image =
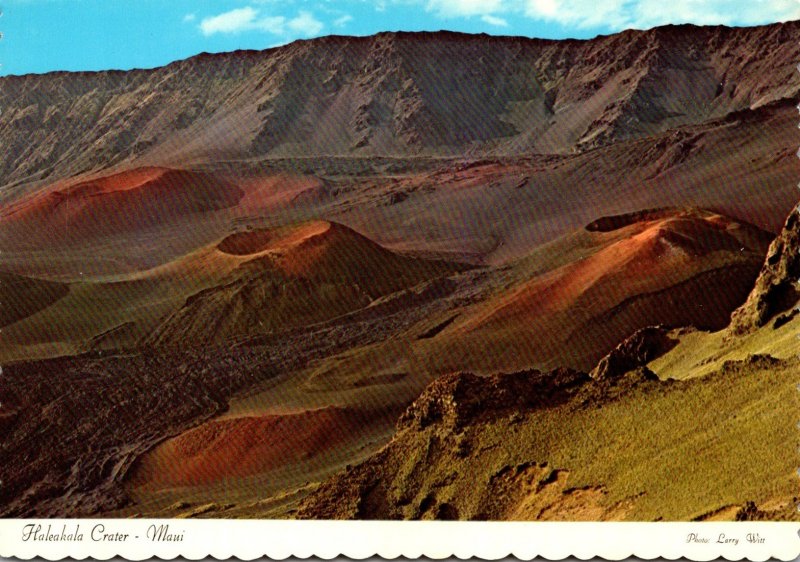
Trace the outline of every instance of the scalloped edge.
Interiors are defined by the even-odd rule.
[[[572,556],[582,560],[599,557],[609,560],[621,560],[633,556],[646,559],[660,558],[705,561],[715,559],[764,561],[770,559],[788,561],[800,558],[800,525],[793,523],[748,522],[698,523],[659,522],[655,523],[434,522],[235,520],[168,520],[54,519],[33,520],[0,520],[0,556],[26,560],[38,557],[50,560],[121,557],[132,561],[152,558],[197,560],[205,558],[251,560],[265,556],[280,561],[290,557],[331,559],[342,556],[357,560],[378,556],[386,559],[405,558],[414,559],[477,558],[495,560],[512,556],[523,561],[538,557],[558,561]],[[65,525],[68,533],[78,530],[82,537],[64,541],[24,540],[23,533],[32,524],[57,535]],[[170,532],[184,537],[181,542],[159,542],[147,537],[161,525],[168,526]],[[120,542],[96,541],[100,526],[108,533],[128,533],[128,540]],[[687,540],[691,532],[708,539],[707,544]],[[720,536],[739,539],[737,544],[718,542]],[[748,541],[747,534],[758,534],[765,542]]]

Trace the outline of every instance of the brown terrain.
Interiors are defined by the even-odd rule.
[[[577,42],[439,33],[383,33],[369,38],[326,37],[265,51],[204,54],[157,69],[0,77],[0,380],[0,515],[7,517],[141,516],[596,520],[784,519],[794,517],[792,410],[796,410],[797,334],[800,271],[796,182],[798,21],[751,28],[670,26]]]
[[[474,314],[448,332],[455,345],[486,345],[515,343],[515,354],[529,364],[552,364],[588,369],[610,349],[637,328],[652,324],[694,327],[717,331],[727,326],[731,311],[747,296],[759,271],[770,235],[714,213],[666,211],[605,218],[587,225],[580,258],[531,278],[523,273],[521,283],[482,304]],[[500,368],[521,368],[519,364],[508,364]]]
[[[734,502],[706,512],[686,512],[686,492],[731,497],[731,490],[712,478],[690,475],[667,489],[657,489],[656,473],[667,479],[662,455],[692,451],[656,423],[646,428],[646,440],[637,440],[636,450],[626,450],[631,415],[637,427],[666,414],[671,421],[697,417],[696,438],[699,443],[715,432],[715,441],[703,448],[697,465],[710,475],[736,467],[744,460],[731,458],[730,442],[745,440],[750,448],[757,435],[766,442],[787,443],[792,430],[767,424],[768,435],[758,434],[765,426],[729,423],[720,431],[710,431],[706,423],[720,423],[742,413],[737,385],[746,385],[746,392],[770,392],[769,387],[793,387],[799,363],[796,343],[786,360],[763,354],[750,354],[745,361],[726,361],[709,376],[688,380],[662,379],[648,367],[655,360],[679,348],[684,331],[650,327],[637,332],[604,357],[589,375],[564,368],[547,373],[528,371],[484,377],[465,372],[438,377],[400,417],[392,440],[373,456],[322,484],[302,502],[297,515],[302,518],[415,519],[519,519],[552,520],[684,519],[705,520],[721,516],[738,519],[796,519],[795,499],[787,494],[794,488],[788,473],[768,475],[769,480],[778,477],[786,497],[763,500],[762,510],[752,501]],[[748,317],[752,329],[775,318],[773,330],[795,320],[797,297],[787,301],[782,292],[773,298],[775,287],[797,284],[797,272],[784,266],[800,252],[797,230],[800,211],[794,211],[774,245],[747,301],[735,311],[725,338],[742,331]],[[727,399],[714,405],[719,411],[709,414],[696,411],[695,395],[711,396],[724,392]],[[586,476],[604,472],[619,485],[611,490],[604,484],[585,485]],[[753,403],[759,417],[776,405],[769,399]],[[741,466],[745,474],[736,478],[741,486],[752,489],[752,471]],[[617,469],[588,469],[598,457]],[[611,434],[602,429],[610,417],[616,425]],[[564,434],[586,442],[563,444]],[[705,365],[715,358],[706,350]],[[761,315],[763,301],[772,305]],[[786,412],[798,405],[795,396]],[[716,466],[710,470],[703,464],[709,460]],[[577,478],[566,466],[574,465]],[[775,397],[786,394],[773,388]],[[790,474],[792,464],[782,465]]]
[[[138,168],[133,170],[63,187],[57,185],[38,195],[24,200],[18,205],[10,205],[3,219],[11,233],[26,232],[29,236],[38,234],[44,238],[41,243],[74,245],[86,239],[90,241],[112,234],[136,232],[175,221],[187,215],[207,213],[236,205],[245,193],[238,187],[210,175],[180,170],[152,168]]]
[[[157,346],[205,345],[282,329],[313,324],[365,308],[380,298],[420,284],[430,279],[458,271],[458,265],[408,258],[391,252],[344,226],[334,223],[317,221],[275,231],[264,229],[234,234],[222,240],[217,247],[218,252],[248,257],[222,284],[193,295],[183,306],[165,320],[148,339],[148,343]]]

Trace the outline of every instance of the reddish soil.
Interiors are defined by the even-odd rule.
[[[344,243],[346,237],[341,234],[347,229],[339,229],[338,235],[332,232],[333,228],[331,224],[325,221],[312,221],[301,225],[272,229],[259,229],[243,232],[237,232],[225,238],[217,245],[217,249],[222,252],[233,255],[242,256],[264,252],[269,250],[280,256],[284,256],[287,268],[295,268],[298,261],[308,262],[310,258],[301,256],[309,246],[317,248],[316,254],[321,254],[327,251],[337,251],[331,246],[340,243]],[[306,246],[306,242],[315,237],[320,237],[317,243]],[[294,250],[303,244],[304,250],[289,254]]]
[[[245,195],[239,204],[238,209],[244,213],[256,214],[268,209],[274,209],[290,205],[305,193],[323,188],[323,182],[314,176],[307,176],[290,173],[275,173],[277,174],[247,178],[237,179],[238,185],[245,191]]]
[[[291,414],[235,418],[208,422],[164,443],[144,458],[132,478],[131,485],[149,488],[207,485],[227,479],[245,477],[270,471],[312,457],[335,454],[337,447],[349,440],[367,422],[358,411],[349,408],[328,407]]]
[[[692,277],[695,270],[706,265],[702,257],[713,252],[727,252],[732,254],[744,246],[742,242],[725,230],[731,223],[716,215],[710,219],[672,215],[673,216],[620,226],[629,230],[629,235],[582,260],[572,263],[533,280],[499,303],[489,315],[472,325],[472,329],[501,324],[529,325],[544,314],[575,307],[579,299],[591,303],[598,310],[639,292],[649,292],[674,285],[684,277]]]
[[[256,231],[235,235],[224,240],[219,247],[241,251],[260,250],[260,254],[246,254],[250,259],[236,269],[225,282],[192,295],[182,307],[164,321],[148,339],[150,343],[161,345],[193,346],[204,345],[211,341],[221,342],[324,321],[365,308],[378,298],[466,268],[458,264],[411,258],[393,253],[344,225],[325,221],[313,221],[270,231]],[[233,257],[219,252],[218,257]]]
[[[47,189],[16,205],[2,221],[7,225],[62,242],[128,231],[137,231],[171,222],[188,215],[210,212],[235,206],[245,194],[240,188],[211,174],[164,168],[140,168],[75,184],[68,187],[57,186]]]
[[[258,231],[236,233],[227,237],[218,244],[217,248],[222,252],[229,254],[240,256],[259,253],[269,248],[274,236],[272,230],[256,230]]]
[[[673,26],[572,42],[440,33],[389,33],[360,38],[328,37],[258,52],[203,55],[151,70],[0,77],[0,221],[3,294],[0,322],[34,341],[29,357],[53,353],[54,332],[105,347],[80,356],[5,365],[0,373],[2,450],[9,453],[0,488],[0,516],[67,516],[108,513],[129,502],[122,482],[142,454],[135,482],[146,488],[200,486],[293,466],[311,480],[309,467],[336,451],[349,454],[345,441],[365,426],[362,396],[348,393],[390,378],[417,380],[466,368],[480,373],[528,369],[541,361],[587,369],[639,327],[660,323],[720,328],[751,288],[766,253],[765,233],[722,217],[719,212],[776,233],[796,199],[796,112],[799,21],[752,28]],[[275,374],[337,392],[322,409],[214,420],[234,393],[248,391]],[[751,329],[796,305],[797,243],[794,229],[776,243],[743,319]],[[128,319],[102,316],[79,337],[75,321],[112,308]],[[563,240],[579,240],[561,256],[544,255]],[[686,207],[714,209],[695,213],[636,210]],[[385,412],[408,397],[402,394],[375,405]],[[548,264],[519,266],[534,251]],[[474,410],[481,411],[486,393],[477,390]],[[133,327],[146,325],[148,333],[134,340]]]
[[[315,278],[326,278],[339,272],[344,264],[357,260],[363,260],[365,266],[374,260],[383,258],[392,259],[394,255],[367,239],[346,227],[326,222],[314,222],[294,231],[292,235],[282,241],[281,248],[285,253],[280,261],[281,268],[290,275],[298,277]]]

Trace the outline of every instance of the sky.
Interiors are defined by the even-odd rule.
[[[673,23],[745,26],[800,19],[800,0],[239,0],[0,0],[0,65],[0,75],[38,73],[59,70],[90,70],[152,68],[202,52],[220,52],[238,49],[266,49],[302,39],[328,35],[369,35],[382,31],[454,30],[463,32],[548,38],[587,38],[631,28],[642,29]]]

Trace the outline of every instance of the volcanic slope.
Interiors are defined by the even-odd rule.
[[[431,279],[455,273],[465,267],[450,263],[409,258],[389,251],[343,225],[325,221],[312,222],[271,230],[255,230],[231,235],[218,245],[219,251],[249,258],[224,283],[191,296],[181,308],[164,321],[147,341],[154,345],[202,345],[313,324],[365,308],[381,297],[409,288]]]
[[[36,236],[52,244],[70,244],[123,233],[137,232],[179,220],[187,215],[205,213],[236,206],[245,193],[237,186],[214,175],[185,170],[149,167],[129,170],[84,181],[70,182],[62,187],[56,184],[36,195],[9,207],[3,214],[2,222],[11,236],[18,232],[26,238]]]
[[[187,432],[157,448],[141,462],[130,484],[153,488],[167,486],[193,486],[214,484],[223,479],[241,478],[272,470],[276,471],[310,457],[334,450],[348,440],[348,434],[358,431],[363,419],[351,411],[334,407],[328,407],[323,409],[279,415],[252,417],[226,418],[209,422]]]
[[[266,175],[232,176],[219,173],[167,168],[139,168],[95,177],[84,176],[47,185],[25,199],[2,209],[0,221],[3,236],[0,266],[7,278],[3,284],[4,343],[0,350],[0,361],[63,355],[89,349],[133,347],[192,294],[217,284],[249,258],[218,250],[219,240],[253,221],[268,222],[277,209],[283,209],[299,193],[318,188],[321,182],[314,177],[279,172]],[[289,213],[276,215],[288,221]],[[23,296],[18,292],[28,286]]]
[[[785,299],[765,317],[751,314],[776,286],[796,287],[797,226],[800,216],[795,212],[774,244],[753,291],[730,327],[714,333],[685,330],[646,330],[620,345],[589,375],[564,369],[543,373],[532,371],[482,377],[462,372],[438,378],[399,419],[394,439],[374,456],[323,483],[301,503],[297,516],[308,518],[611,520],[689,520],[796,519],[796,458],[793,446],[795,413],[800,404],[796,389],[796,374],[800,365],[796,342],[800,319],[794,311],[798,299]]]
[[[211,245],[196,250],[172,262],[148,270],[111,276],[79,276],[65,283],[32,279],[12,274],[2,277],[5,304],[2,309],[10,319],[3,331],[4,344],[0,350],[0,360],[7,361],[69,355],[90,350],[133,348],[156,328],[164,317],[176,309],[190,296],[198,291],[216,285],[246,260],[240,257],[224,254]]]
[[[527,362],[553,368],[559,365],[588,369],[613,346],[638,329],[651,324],[662,324],[674,327],[691,325],[703,329],[720,329],[727,325],[731,313],[746,297],[757,275],[771,236],[753,227],[711,212],[666,210],[602,218],[587,225],[588,239],[594,242],[594,251],[588,248],[572,262],[532,278],[489,301],[452,330],[454,343],[467,346],[480,340],[487,349],[511,350]],[[519,272],[537,264],[535,258],[518,264]],[[495,368],[518,368],[522,365],[499,363]]]
[[[643,31],[629,31],[585,41],[558,41],[436,33],[384,33],[369,37],[329,37],[297,42],[271,50],[200,55],[152,70],[12,76],[0,78],[0,141],[6,149],[0,159],[0,175],[11,188],[3,192],[2,199],[17,197],[24,184],[63,178],[111,166],[186,165],[224,158],[335,156],[460,156],[467,150],[475,154],[567,153],[630,138],[638,138],[797,95],[800,80],[794,71],[800,48],[792,39],[799,27],[798,21],[748,28],[669,26]]]
[[[799,358],[798,333],[800,326],[800,241],[800,210],[796,209],[789,216],[781,233],[772,243],[763,266],[748,298],[732,315],[731,322],[727,329],[716,333],[692,332],[681,337],[681,344],[665,355],[652,362],[653,369],[668,376],[676,378],[694,377],[706,374],[722,367],[728,362],[752,361],[752,357],[773,358],[780,361],[791,362]]]
[[[54,304],[69,293],[69,288],[66,284],[26,277],[9,273],[0,273],[0,285],[3,291],[3,297],[0,303],[0,327],[5,327],[40,311]]]
[[[443,161],[430,170],[409,161],[401,171],[378,169],[370,175],[337,178],[321,216],[347,224],[388,247],[496,265],[524,257],[539,246],[578,229],[601,216],[621,214],[654,207],[694,207],[711,209],[777,234],[796,201],[796,101],[785,100],[694,126],[682,127],[643,139],[622,141],[594,150],[567,156],[533,156],[526,158]]]
[[[392,372],[413,372],[431,379],[450,372],[468,370],[484,374],[536,368],[546,370],[566,366],[588,371],[618,343],[640,328],[658,324],[716,329],[726,326],[731,312],[745,300],[757,276],[772,236],[764,231],[713,212],[698,210],[663,209],[598,219],[585,228],[538,248],[526,258],[486,272],[480,293],[429,316],[426,321],[387,342],[324,360],[310,372],[310,384],[326,386],[349,385],[359,379]]]
[[[798,361],[755,358],[731,362],[704,377],[687,381],[661,381],[641,368],[611,381],[592,381],[586,374],[560,371],[550,373],[526,372],[484,378],[465,373],[445,376],[433,383],[400,420],[390,443],[368,460],[327,481],[300,504],[299,518],[569,520],[659,520],[732,519],[759,516],[771,519],[797,518],[794,507],[796,458],[792,446],[794,424],[788,421],[800,404],[795,387]]]

